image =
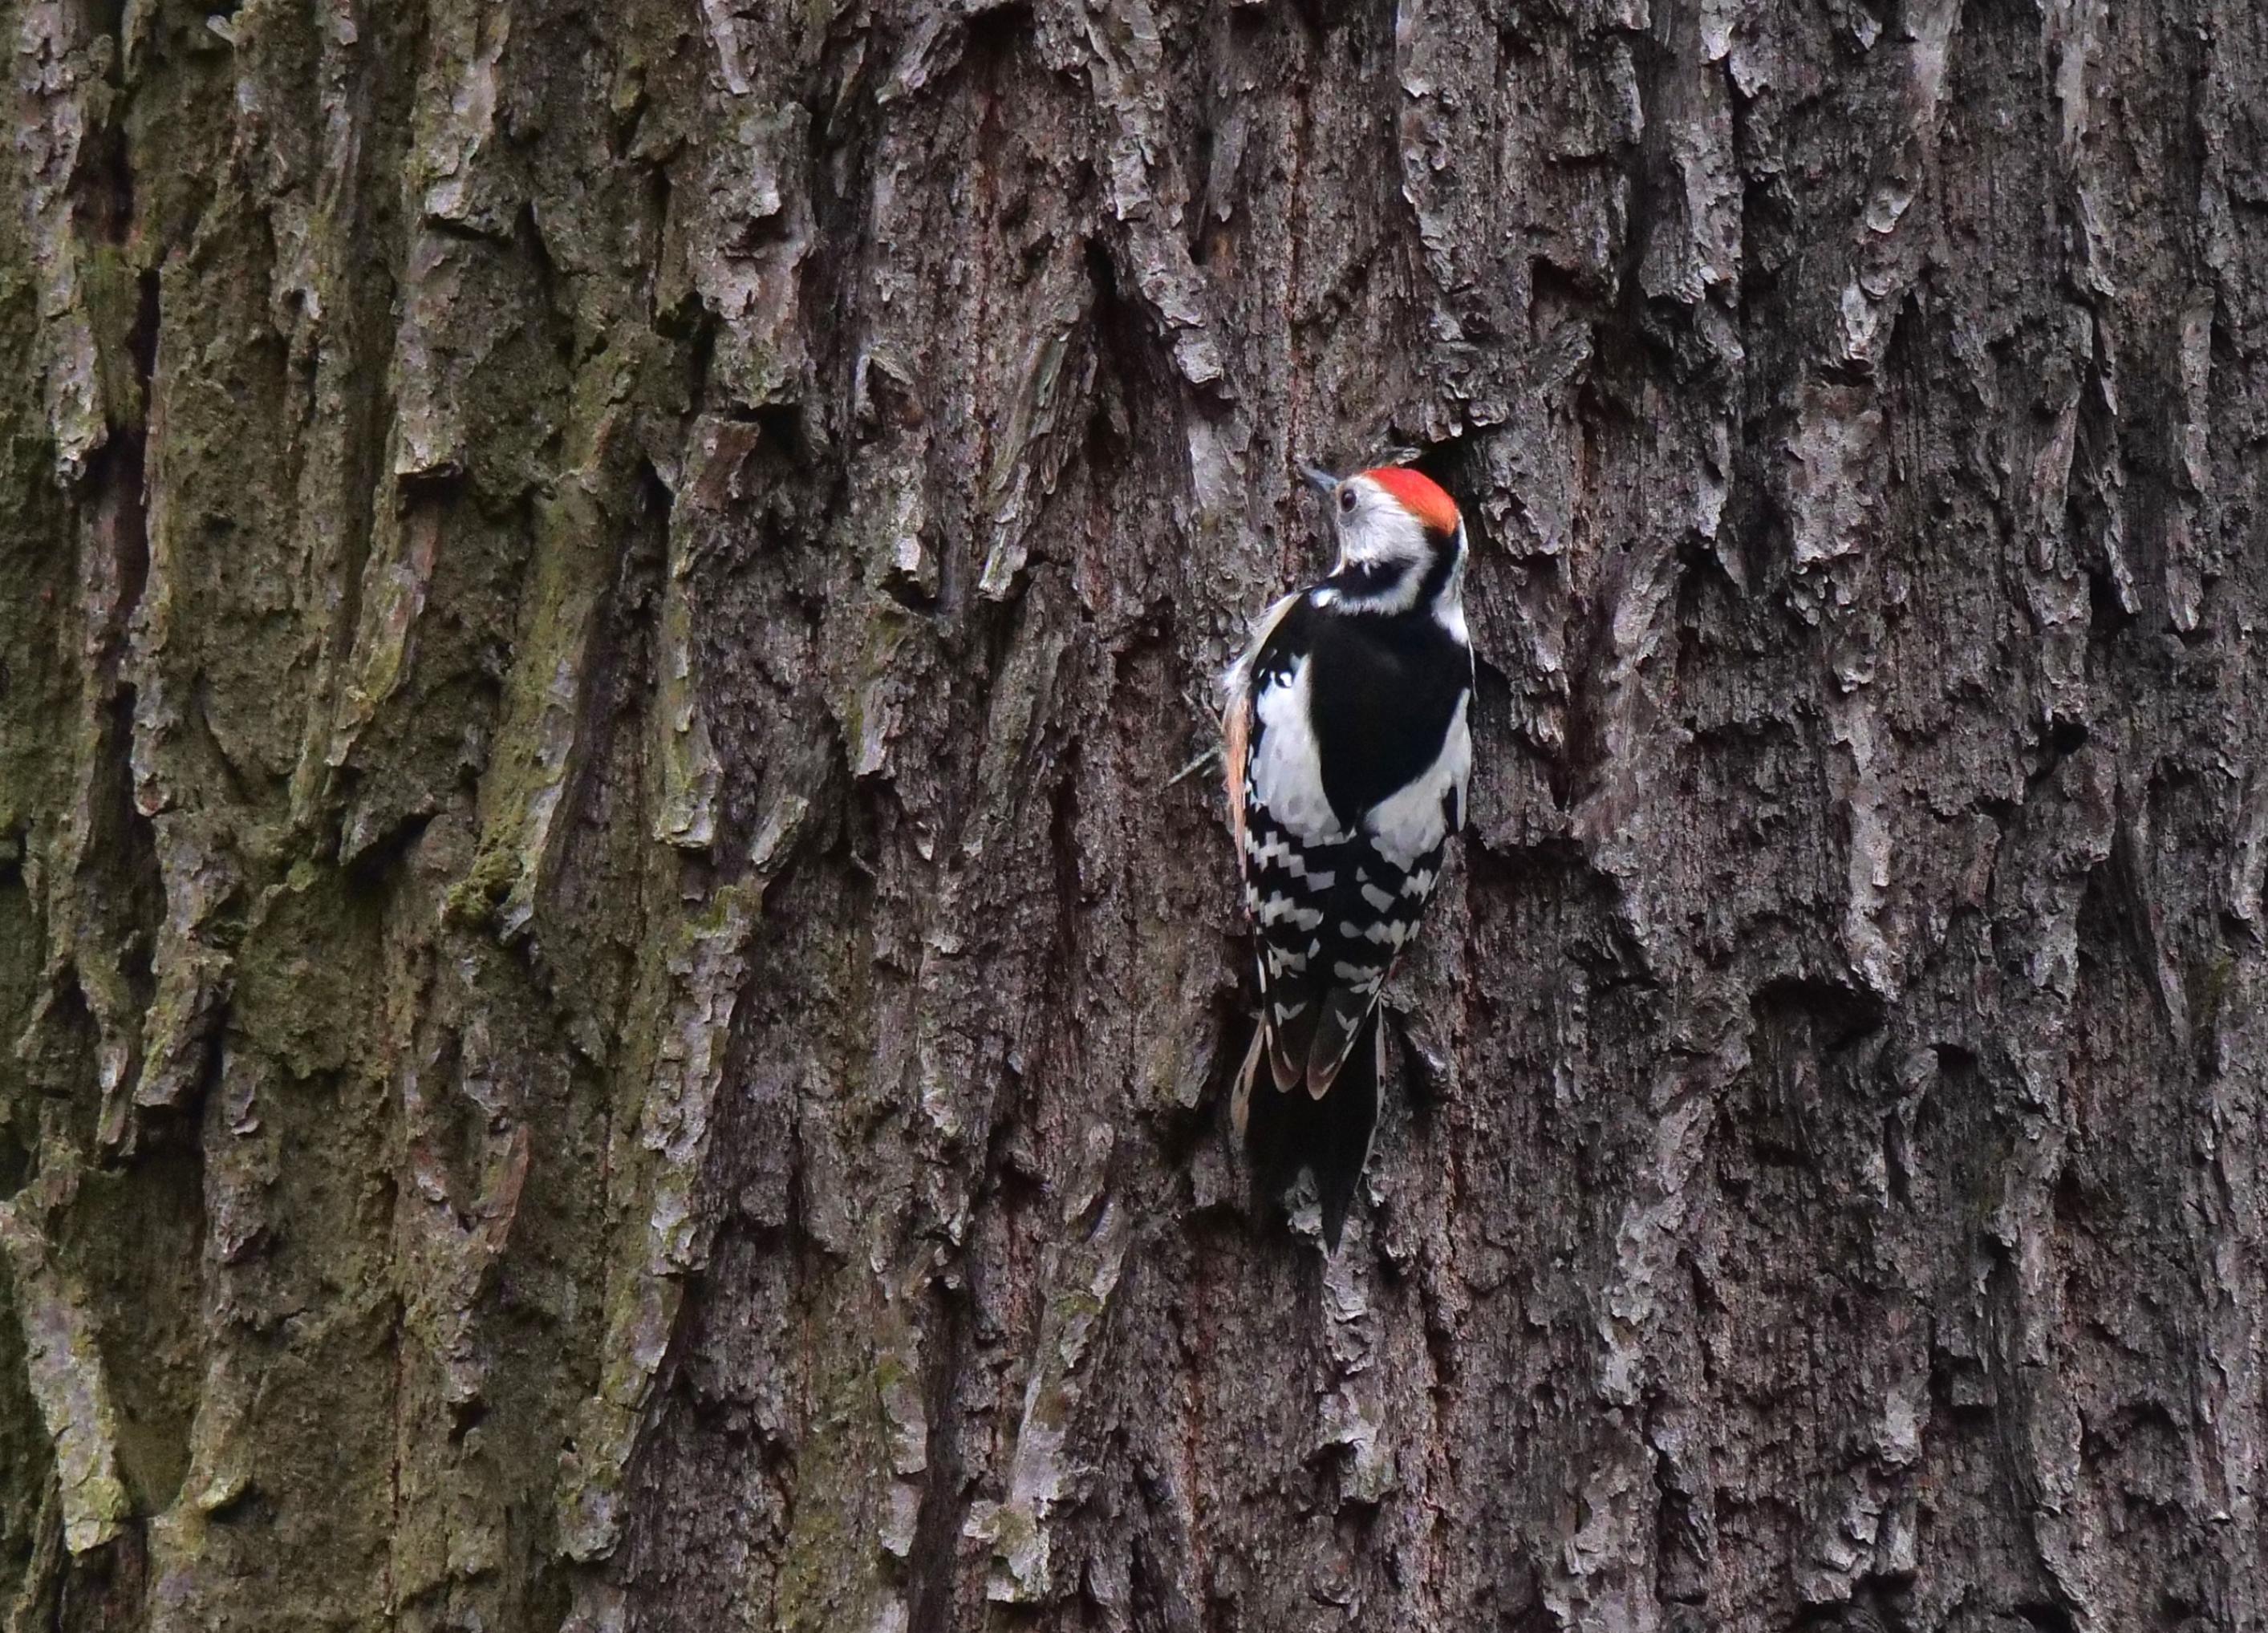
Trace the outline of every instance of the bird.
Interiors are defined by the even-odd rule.
[[[1469,540],[1459,507],[1436,482],[1413,468],[1381,466],[1341,478],[1309,466],[1305,477],[1328,496],[1337,558],[1328,577],[1277,599],[1256,621],[1250,643],[1226,673],[1221,725],[1229,816],[1255,948],[1261,1013],[1232,1099],[1232,1124],[1263,1184],[1288,1185],[1303,1167],[1313,1173],[1327,1248],[1335,1254],[1374,1134],[1385,1070],[1376,1012],[1384,981],[1417,931],[1441,875],[1449,842],[1464,826],[1472,758],[1469,719],[1476,667],[1462,599]]]

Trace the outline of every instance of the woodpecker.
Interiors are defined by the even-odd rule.
[[[1340,479],[1309,467],[1307,479],[1328,494],[1338,556],[1329,577],[1275,601],[1226,677],[1223,726],[1228,804],[1249,918],[1256,933],[1261,1015],[1233,1100],[1233,1121],[1259,1175],[1274,1183],[1314,1172],[1326,1240],[1335,1253],[1367,1155],[1378,1114],[1384,1054],[1374,1013],[1384,979],[1415,932],[1442,871],[1448,839],[1463,827],[1471,754],[1468,716],[1476,671],[1461,597],[1468,541],[1458,508],[1438,484],[1414,470],[1384,467]]]

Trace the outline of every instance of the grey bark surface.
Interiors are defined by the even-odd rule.
[[[2268,1628],[2262,1313],[2268,618],[2268,11],[2233,0],[1027,0],[301,2],[0,0],[1,98],[0,865],[0,1612],[12,1629],[836,1629],[2180,1630]],[[1266,600],[1323,562],[1296,460],[1351,466],[1404,447],[1466,504],[1480,682],[1474,828],[1391,998],[1399,1079],[1344,1254],[1252,1203],[1224,1126],[1250,996],[1230,856],[1205,750],[1211,680]]]

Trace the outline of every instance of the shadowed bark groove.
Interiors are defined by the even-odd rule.
[[[1,0],[0,355],[0,1589],[9,1628],[516,1629],[1619,1629],[1996,1633],[2264,1627],[2261,1098],[2268,1056],[2268,713],[2253,636],[2268,614],[2258,491],[2268,398],[2268,12],[2232,0],[1632,0],[1031,4],[269,0]],[[1473,831],[1389,1003],[1397,1081],[1342,1255],[1254,1203],[1225,1129],[1251,994],[1217,790],[1182,769],[1211,743],[1210,688],[1252,612],[1322,555],[1293,469],[1403,451],[1466,502],[1480,680]]]

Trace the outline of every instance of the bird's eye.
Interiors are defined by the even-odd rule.
[[[1340,489],[1338,503],[1341,511],[1350,513],[1355,509],[1357,502],[1357,495],[1351,486]]]

